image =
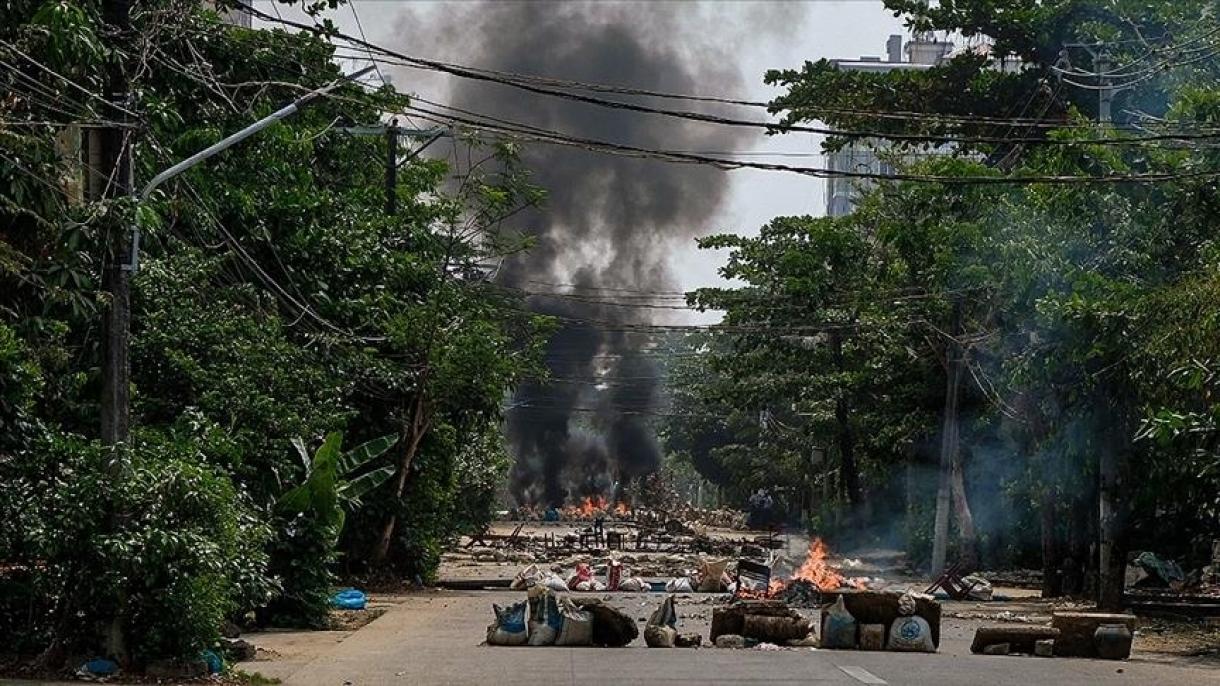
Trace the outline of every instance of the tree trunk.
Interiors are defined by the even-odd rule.
[[[954,511],[958,524],[960,555],[959,559],[966,571],[976,571],[979,563],[977,534],[965,487],[964,472],[960,448],[954,451],[952,463],[952,493],[954,505]]]
[[[415,400],[410,421],[405,425],[401,443],[403,447],[399,466],[395,476],[394,501],[396,507],[404,492],[411,464],[426,431],[427,425],[424,410],[424,401],[421,394]],[[397,523],[397,511],[391,511],[372,554],[373,565],[383,565],[387,560]]]
[[[846,389],[841,389],[835,405],[835,415],[837,431],[836,441],[839,451],[841,472],[848,502],[854,509],[863,504],[864,498],[863,489],[854,449],[856,440],[851,424],[850,407],[846,394]],[[834,331],[831,335],[831,342],[836,368],[843,373],[845,365],[843,357],[841,335]]]
[[[931,572],[933,576],[939,575],[946,567],[955,456],[958,449],[958,403],[961,379],[961,362],[962,352],[955,338],[946,346],[946,388],[940,453],[934,529]],[[960,335],[961,319],[961,302],[954,302],[952,336]]]
[[[1049,488],[1044,485],[1039,500],[1041,527],[1041,546],[1043,566],[1043,575],[1041,593],[1042,598],[1053,598],[1062,596],[1063,589],[1061,569],[1062,565],[1057,529],[1058,514],[1054,497]]]

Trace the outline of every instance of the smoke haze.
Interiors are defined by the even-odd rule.
[[[506,432],[515,456],[511,490],[518,502],[557,505],[582,495],[618,496],[616,485],[656,469],[661,455],[652,425],[660,398],[655,360],[642,353],[651,342],[649,334],[623,329],[658,321],[659,311],[586,302],[621,296],[621,289],[655,292],[675,289],[666,258],[674,248],[721,227],[709,226],[726,200],[729,178],[715,169],[603,155],[554,146],[527,145],[522,156],[534,182],[548,192],[544,207],[519,220],[518,229],[534,237],[534,248],[503,266],[498,282],[527,290],[567,290],[586,300],[530,296],[532,310],[561,317],[563,327],[548,344],[547,363],[554,380],[520,387],[507,416]],[[724,42],[723,16],[716,6],[687,3],[613,4],[483,2],[451,4],[429,14],[426,22],[409,19],[399,24],[411,51],[484,68],[682,93],[733,93],[742,91],[743,78],[733,65],[734,41]],[[757,140],[758,133],[604,108],[526,93],[505,86],[457,79],[450,81],[446,101],[453,106],[564,133],[651,148],[723,152],[737,150]],[[795,27],[783,5],[758,5],[755,20],[737,30],[743,39],[766,39],[773,29]],[[695,109],[699,104],[644,100],[659,107]]]

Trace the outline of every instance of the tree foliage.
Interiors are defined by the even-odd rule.
[[[488,284],[486,262],[527,246],[500,228],[504,218],[540,199],[509,145],[487,146],[454,131],[451,157],[417,157],[399,166],[395,215],[384,212],[384,137],[353,136],[346,127],[376,125],[408,100],[388,86],[374,90],[352,83],[159,188],[146,203],[100,197],[109,170],[91,169],[90,141],[100,127],[119,125],[132,133],[136,187],[168,166],[340,76],[331,45],[313,34],[231,27],[195,0],[162,0],[134,4],[129,34],[104,25],[101,1],[24,0],[6,4],[0,36],[0,77],[8,94],[0,106],[0,436],[0,568],[7,589],[1,635],[48,652],[103,649],[101,626],[124,629],[129,659],[192,655],[215,638],[222,622],[257,609],[260,620],[323,626],[335,572],[366,573],[385,520],[394,521],[383,564],[410,576],[430,577],[443,542],[485,523],[496,478],[506,467],[498,430],[501,399],[524,376],[535,373],[548,322],[528,314],[516,295]],[[99,326],[110,301],[101,287],[101,268],[135,222],[143,232],[140,268],[133,281],[132,339],[133,440],[116,473],[109,450],[96,445],[101,356]],[[130,97],[118,104],[104,100],[105,74],[117,67],[130,83]],[[367,449],[353,478],[335,444],[339,431]],[[295,438],[322,448],[304,463],[292,445]],[[95,585],[66,583],[82,575],[98,578]],[[90,622],[66,621],[78,612],[90,612]]]

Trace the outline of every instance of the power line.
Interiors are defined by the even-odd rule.
[[[879,138],[898,141],[929,143],[944,143],[949,142],[989,144],[1022,142],[1053,145],[1080,145],[1076,141],[1056,139],[1034,138],[1019,140],[983,136],[969,137],[951,137],[920,134],[909,134],[869,131],[851,131],[735,119],[686,110],[672,110],[584,95],[554,88],[489,70],[480,70],[455,64],[409,56],[340,32],[321,31],[318,27],[288,20],[279,20],[263,13],[257,14],[266,21],[279,22],[321,35],[338,37],[363,48],[398,58],[411,66],[447,73],[456,76],[514,87],[534,93],[606,107],[732,126],[759,128],[777,132],[797,131],[852,138]],[[1090,142],[1097,144],[1130,145],[1138,143],[1171,140],[1176,137],[1157,135],[1138,138],[1096,139]]]
[[[815,167],[802,167],[782,164],[745,161],[646,148],[569,135],[557,132],[549,135],[542,135],[528,131],[529,127],[515,128],[427,110],[414,106],[406,106],[407,110],[419,113],[420,118],[437,123],[480,128],[507,135],[511,140],[526,140],[630,157],[656,159],[673,162],[706,165],[724,170],[749,169],[790,172],[818,178],[850,178],[886,181],[903,181],[937,183],[948,185],[1008,185],[1041,184],[1053,185],[1086,184],[1148,183],[1220,176],[1220,170],[1212,169],[1165,173],[1118,174],[1099,176],[1064,175],[977,176],[953,176],[903,173],[891,174],[837,170]]]

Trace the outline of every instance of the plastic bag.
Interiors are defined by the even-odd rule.
[[[528,640],[528,626],[527,622],[528,606],[526,600],[504,608],[493,604],[493,611],[495,615],[495,621],[487,628],[487,641],[489,645],[508,646],[516,646],[525,645]]]
[[[935,647],[932,640],[930,627],[927,621],[921,617],[915,616],[905,616],[896,618],[891,624],[887,649],[892,651],[911,652],[935,652]]]
[[[510,585],[511,590],[525,590],[532,587],[538,583],[542,575],[536,564],[530,564],[517,573]]]
[[[857,623],[855,619],[845,607],[843,596],[841,594],[829,609],[823,611],[822,620],[822,626],[821,647],[846,649],[855,648],[856,644]]]
[[[331,597],[330,602],[333,607],[346,610],[361,610],[365,608],[367,600],[366,596],[363,592],[353,588],[348,588],[339,591]]]
[[[540,586],[535,586],[529,590],[529,618],[527,643],[531,646],[544,646],[554,644],[563,626],[563,617],[560,612],[555,596],[547,588]]]
[[[559,646],[587,646],[592,644],[593,624],[593,616],[591,612],[578,608],[570,599],[560,597],[558,601],[560,614],[562,615],[562,627],[553,644]]]
[[[577,588],[578,585],[592,582],[592,571],[587,563],[578,563],[576,567],[575,572],[568,580],[568,588],[572,590],[592,590],[587,586],[583,589]]]
[[[666,583],[665,588],[666,592],[673,593],[689,593],[694,591],[693,585],[688,577],[676,577],[671,579]]]

